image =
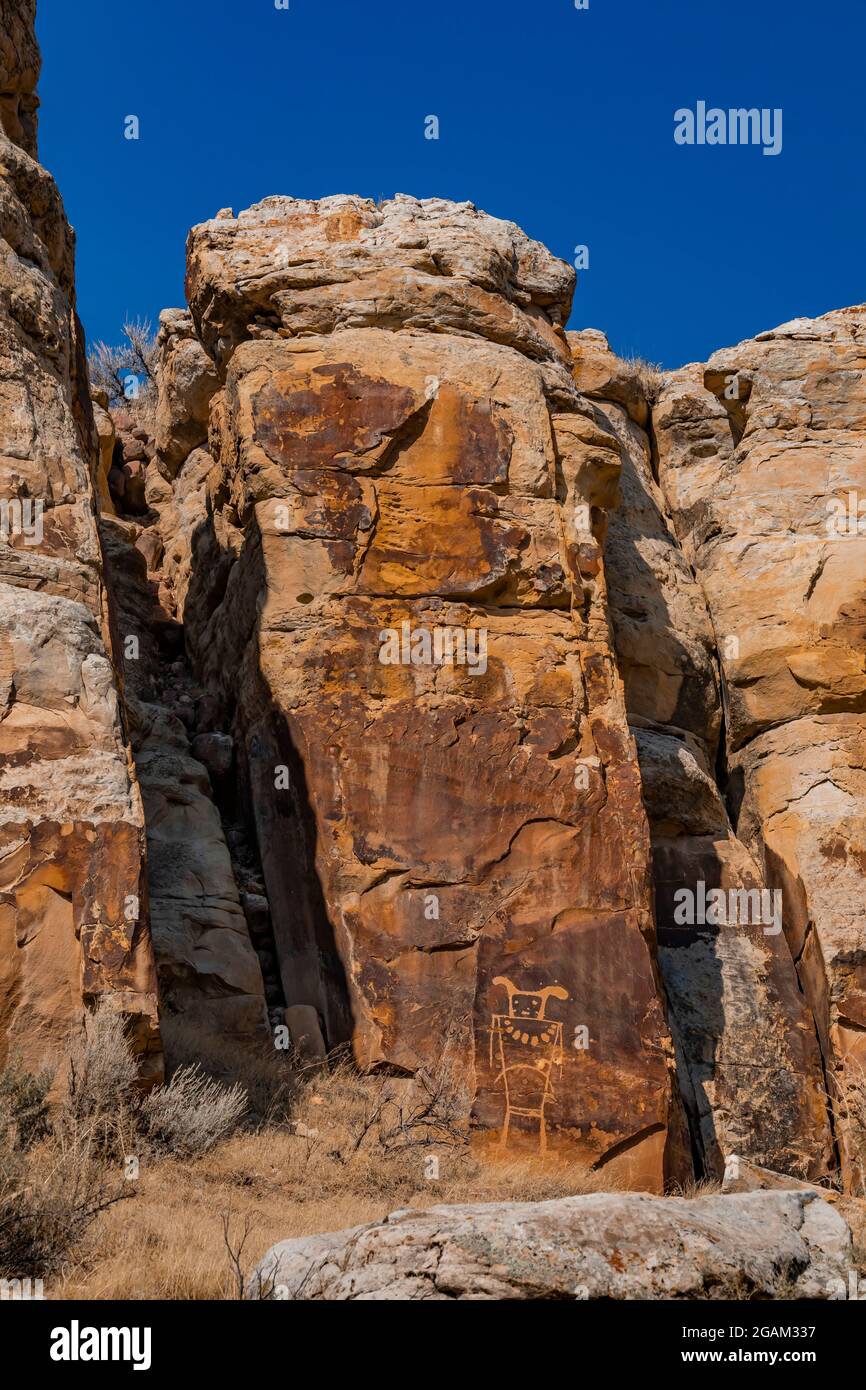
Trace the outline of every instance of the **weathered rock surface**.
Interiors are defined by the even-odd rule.
[[[615,1194],[588,1195],[542,1202],[433,1207],[426,1211],[399,1211],[380,1222],[344,1231],[297,1238],[276,1244],[259,1264],[248,1285],[247,1296],[306,1301],[402,1301],[570,1299],[828,1299],[842,1297],[852,1264],[850,1229],[840,1213],[812,1193],[800,1191],[763,1192],[687,1199]]]
[[[211,745],[228,743],[225,734],[196,734],[194,741],[203,757],[195,757],[191,745],[201,693],[193,683],[182,655],[182,630],[159,600],[166,590],[148,570],[142,550],[142,537],[154,533],[128,521],[105,518],[101,526],[129,706],[132,745],[142,795],[147,841],[149,907],[166,1060],[170,1067],[202,1056],[229,1076],[252,1047],[265,1048],[270,1042],[262,972],[251,939],[206,760]],[[223,762],[215,766],[215,775],[231,776],[223,745]]]
[[[36,90],[41,64],[41,57],[35,35],[36,0],[0,0],[0,128],[8,140],[24,149],[35,160],[37,156],[37,123],[38,99]]]
[[[866,573],[866,310],[862,306],[784,325],[672,376],[654,413],[660,475],[678,538],[702,585],[716,631],[725,690],[728,799],[741,836],[761,867],[762,882],[784,894],[784,931],[820,1038],[849,1184],[862,1179],[862,1120],[853,1124],[846,1107],[857,1108],[866,1057],[866,757],[866,690],[864,580]]]
[[[637,374],[610,354],[600,333],[569,334],[577,385],[594,394],[622,446],[621,504],[611,515],[605,551],[610,609],[629,718],[636,736],[644,798],[651,825],[659,957],[678,1054],[678,1076],[690,1118],[697,1158],[702,1172],[721,1178],[730,1154],[813,1179],[827,1174],[835,1162],[816,1032],[784,936],[766,933],[762,924],[678,922],[675,896],[682,887],[747,891],[763,886],[759,865],[734,835],[715,775],[723,713],[714,631],[704,596],[674,534],[665,499],[653,473],[650,439],[634,420],[649,419],[650,403],[642,412],[635,403],[643,388]]]
[[[161,313],[158,340],[159,381],[155,433],[156,448],[169,476],[173,476],[194,449],[207,441],[210,400],[220,384],[218,375],[213,363],[197,339],[189,311],[173,309]]]
[[[188,290],[197,333],[225,380],[211,400],[209,458],[196,448],[181,467],[161,514],[198,679],[220,698],[222,726],[235,735],[246,800],[254,816],[286,1003],[317,1010],[328,1047],[351,1037],[359,1064],[411,1073],[451,1051],[474,1096],[475,1131],[505,1148],[575,1150],[633,1182],[656,1188],[683,1164],[683,1128],[671,1081],[672,1055],[654,962],[646,823],[607,622],[601,543],[620,468],[618,441],[600,413],[575,391],[563,332],[574,274],[518,230],[465,205],[400,198],[380,209],[360,198],[332,198],[313,203],[278,198],[194,228],[189,241]]]
[[[339,195],[314,201],[272,196],[234,217],[229,209],[191,231],[188,247],[187,294],[200,341],[217,364],[225,364],[240,341],[261,335],[308,336],[366,327],[467,334],[509,346],[550,367],[552,380],[563,380],[564,339],[560,330],[568,314],[575,275],[543,246],[530,240],[515,224],[489,217],[471,204],[398,196],[378,207],[370,200]]]
[[[154,970],[147,920],[142,807],[123,726],[94,510],[96,436],[83,363],[82,333],[75,313],[73,239],[56,186],[36,160],[36,80],[40,63],[33,33],[34,4],[0,3],[0,609],[0,1060],[15,1051],[36,1069],[60,1058],[81,1026],[85,1004],[103,997],[128,1017],[147,1080],[161,1073]]]

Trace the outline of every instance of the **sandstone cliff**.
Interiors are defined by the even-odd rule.
[[[813,1017],[802,994],[786,938],[771,922],[742,921],[730,913],[719,924],[676,922],[675,897],[682,890],[762,891],[767,880],[762,862],[736,836],[725,800],[726,683],[720,665],[713,611],[679,541],[652,449],[664,407],[650,400],[662,383],[649,383],[614,357],[600,333],[570,334],[577,383],[599,400],[620,439],[623,452],[622,505],[613,513],[605,555],[616,647],[640,761],[644,799],[651,825],[659,956],[678,1053],[678,1074],[703,1172],[721,1178],[728,1154],[748,1157],[788,1173],[814,1178],[828,1175],[835,1162],[822,1062]]]
[[[667,382],[654,414],[659,470],[676,534],[699,579],[712,617],[725,696],[724,777],[739,833],[761,866],[764,879],[784,899],[784,931],[823,1054],[845,1170],[851,1182],[863,1180],[863,1085],[866,1056],[866,908],[864,904],[866,669],[864,661],[866,548],[864,427],[866,423],[866,309],[862,306],[788,324],[713,356],[704,369],[686,368]]]
[[[192,316],[163,315],[154,500],[171,584],[198,681],[217,701],[216,720],[238,749],[241,796],[256,835],[284,1003],[316,1011],[327,1047],[350,1040],[360,1066],[408,1075],[446,1055],[468,1097],[476,1129],[500,1150],[575,1150],[628,1181],[657,1188],[687,1167],[685,1137],[655,961],[647,834],[637,764],[610,642],[601,544],[621,465],[618,440],[599,410],[575,390],[562,324],[569,313],[573,273],[515,228],[462,205],[402,198],[381,206],[342,196],[313,203],[273,198],[235,218],[225,213],[190,234],[188,281]],[[209,398],[209,455],[202,447]]]
[[[62,1056],[70,1037],[80,1028],[84,1005],[106,995],[131,1021],[147,1079],[161,1074],[154,971],[148,930],[142,807],[123,724],[94,504],[95,435],[74,293],[74,242],[56,186],[36,158],[36,81],[40,62],[33,34],[34,3],[4,0],[0,6],[0,494],[0,996],[0,1049],[38,1067]]]
[[[270,1046],[277,1025],[313,1060],[343,1045],[361,1069],[405,1081],[443,1067],[479,1154],[576,1157],[619,1184],[656,1191],[693,1175],[721,1176],[735,1159],[805,1179],[863,1189],[866,1149],[865,685],[863,584],[866,565],[866,308],[791,323],[668,375],[617,359],[598,330],[566,334],[574,272],[513,224],[441,199],[275,198],[193,227],[187,246],[187,306],[162,313],[153,418],[90,400],[74,294],[73,241],[54,182],[37,162],[33,3],[0,0],[0,687],[0,1049],[37,1064],[62,1051],[87,1006],[106,994],[129,1019],[148,1080],[160,1075],[162,1036],[170,1063],[219,1056],[223,1071]]]

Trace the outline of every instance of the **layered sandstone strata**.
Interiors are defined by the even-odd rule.
[[[236,734],[247,804],[255,824],[287,1005],[315,1008],[329,1047],[350,1038],[360,1065],[410,1075],[445,1058],[470,1098],[475,1131],[502,1149],[570,1151],[634,1183],[656,1187],[682,1163],[682,1126],[671,1082],[672,1054],[654,962],[647,825],[608,628],[601,544],[620,469],[619,442],[600,412],[575,391],[562,325],[569,311],[573,272],[514,227],[462,205],[400,197],[380,208],[360,198],[335,197],[316,203],[274,197],[235,218],[227,211],[190,234],[187,285],[196,334],[223,383],[210,402],[210,471],[195,429],[171,425],[186,391],[209,390],[181,315],[163,316],[163,475],[191,448],[161,506],[188,640],[202,684],[219,698],[223,726]]]
[[[36,160],[36,80],[40,63],[33,33],[34,5],[26,0],[0,2],[0,485],[0,987],[0,1056],[18,1053],[35,1069],[59,1058],[80,1026],[85,1005],[103,996],[128,1017],[148,1080],[161,1074],[154,971],[147,920],[142,807],[124,732],[94,511],[96,436],[86,381],[81,330],[75,312],[73,238],[54,182]]]
[[[677,536],[700,581],[712,617],[725,687],[727,788],[738,831],[761,865],[765,881],[784,895],[786,935],[821,1043],[847,1178],[853,1186],[863,1179],[862,1104],[866,1042],[866,628],[866,310],[861,306],[786,324],[672,376],[653,414],[661,479]]]
[[[630,721],[636,737],[645,802],[651,826],[659,957],[678,1054],[678,1077],[690,1117],[699,1167],[707,1175],[722,1177],[727,1160],[736,1155],[802,1177],[825,1177],[835,1164],[821,1062],[812,1015],[801,993],[787,941],[775,922],[727,919],[717,923],[677,920],[677,894],[685,887],[697,899],[715,889],[741,894],[765,886],[758,862],[734,835],[716,777],[723,712],[715,633],[702,591],[676,539],[664,497],[653,472],[649,399],[656,384],[613,356],[602,334],[590,330],[569,335],[578,387],[596,399],[619,439],[623,457],[621,503],[611,516],[605,551],[610,610]]]

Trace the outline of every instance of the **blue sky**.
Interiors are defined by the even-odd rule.
[[[40,157],[59,182],[78,240],[78,303],[89,337],[116,340],[125,315],[156,317],[161,307],[183,303],[184,243],[189,226],[230,205],[236,211],[272,193],[314,197],[345,191],[378,198],[400,192],[470,200],[494,215],[512,219],[568,260],[579,243],[589,245],[590,269],[580,273],[571,326],[603,328],[616,349],[674,367],[793,317],[866,300],[866,115],[862,98],[866,16],[865,0],[594,0],[580,12],[571,0],[293,0],[286,12],[269,0],[153,0],[109,4],[104,0],[39,0],[38,30],[43,52]],[[782,107],[784,144],[775,159],[754,147],[677,146],[673,111],[700,101],[719,107]],[[124,117],[140,118],[139,141],[124,140]],[[424,139],[425,116],[439,116],[440,140]]]

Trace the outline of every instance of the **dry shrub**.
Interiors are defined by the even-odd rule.
[[[247,1094],[240,1085],[225,1087],[206,1075],[197,1065],[178,1068],[167,1084],[154,1088],[143,1100],[138,1113],[138,1119],[141,1131],[151,1149],[157,1153],[172,1154],[187,1158],[205,1154],[237,1129],[247,1110]]]
[[[207,1075],[196,1065],[178,1067],[168,1084],[156,1087],[143,1098],[135,1092],[138,1070],[122,1017],[102,1000],[86,1020],[84,1037],[73,1047],[70,1055],[68,1093],[58,1123],[66,1135],[86,1130],[109,1157],[134,1153],[142,1146],[160,1154],[174,1153],[186,1158],[205,1153],[236,1129],[247,1109],[246,1092],[238,1085],[227,1087]]]
[[[143,426],[151,419],[155,410],[157,393],[156,378],[158,358],[157,339],[148,320],[126,320],[123,326],[124,341],[116,346],[97,340],[88,356],[88,369],[91,387],[107,394],[110,408],[127,410]],[[130,377],[137,381],[136,394],[130,397],[126,394]]]
[[[291,1117],[293,1105],[301,1083],[302,1069],[290,1054],[276,1050],[268,1039],[262,1046],[249,1042],[239,1043],[213,1031],[209,1032],[177,1015],[167,1015],[160,1022],[169,1076],[182,1067],[197,1065],[210,1077],[225,1085],[239,1084],[246,1091],[248,1100],[247,1123],[252,1127],[265,1127],[287,1123]]]
[[[123,1017],[112,1009],[108,1001],[100,1000],[94,1010],[86,1016],[83,1036],[73,1042],[69,1057],[67,1093],[58,1118],[58,1131],[68,1137],[84,1133],[107,1154],[115,1156],[132,1150],[132,1138],[135,1132],[133,1090],[137,1077],[137,1065],[127,1037]]]
[[[54,1070],[46,1069],[37,1074],[28,1073],[18,1057],[10,1059],[0,1076],[0,1143],[7,1142],[16,1149],[25,1150],[48,1135],[51,1129],[48,1095],[54,1078]]]
[[[42,1276],[58,1269],[98,1214],[128,1194],[119,1175],[108,1176],[93,1129],[67,1130],[50,1141],[33,1142],[33,1132],[25,1125],[23,1142],[20,1130],[11,1124],[0,1133],[0,1275],[11,1278]],[[42,1077],[31,1077],[33,1094],[41,1095],[44,1082]]]

